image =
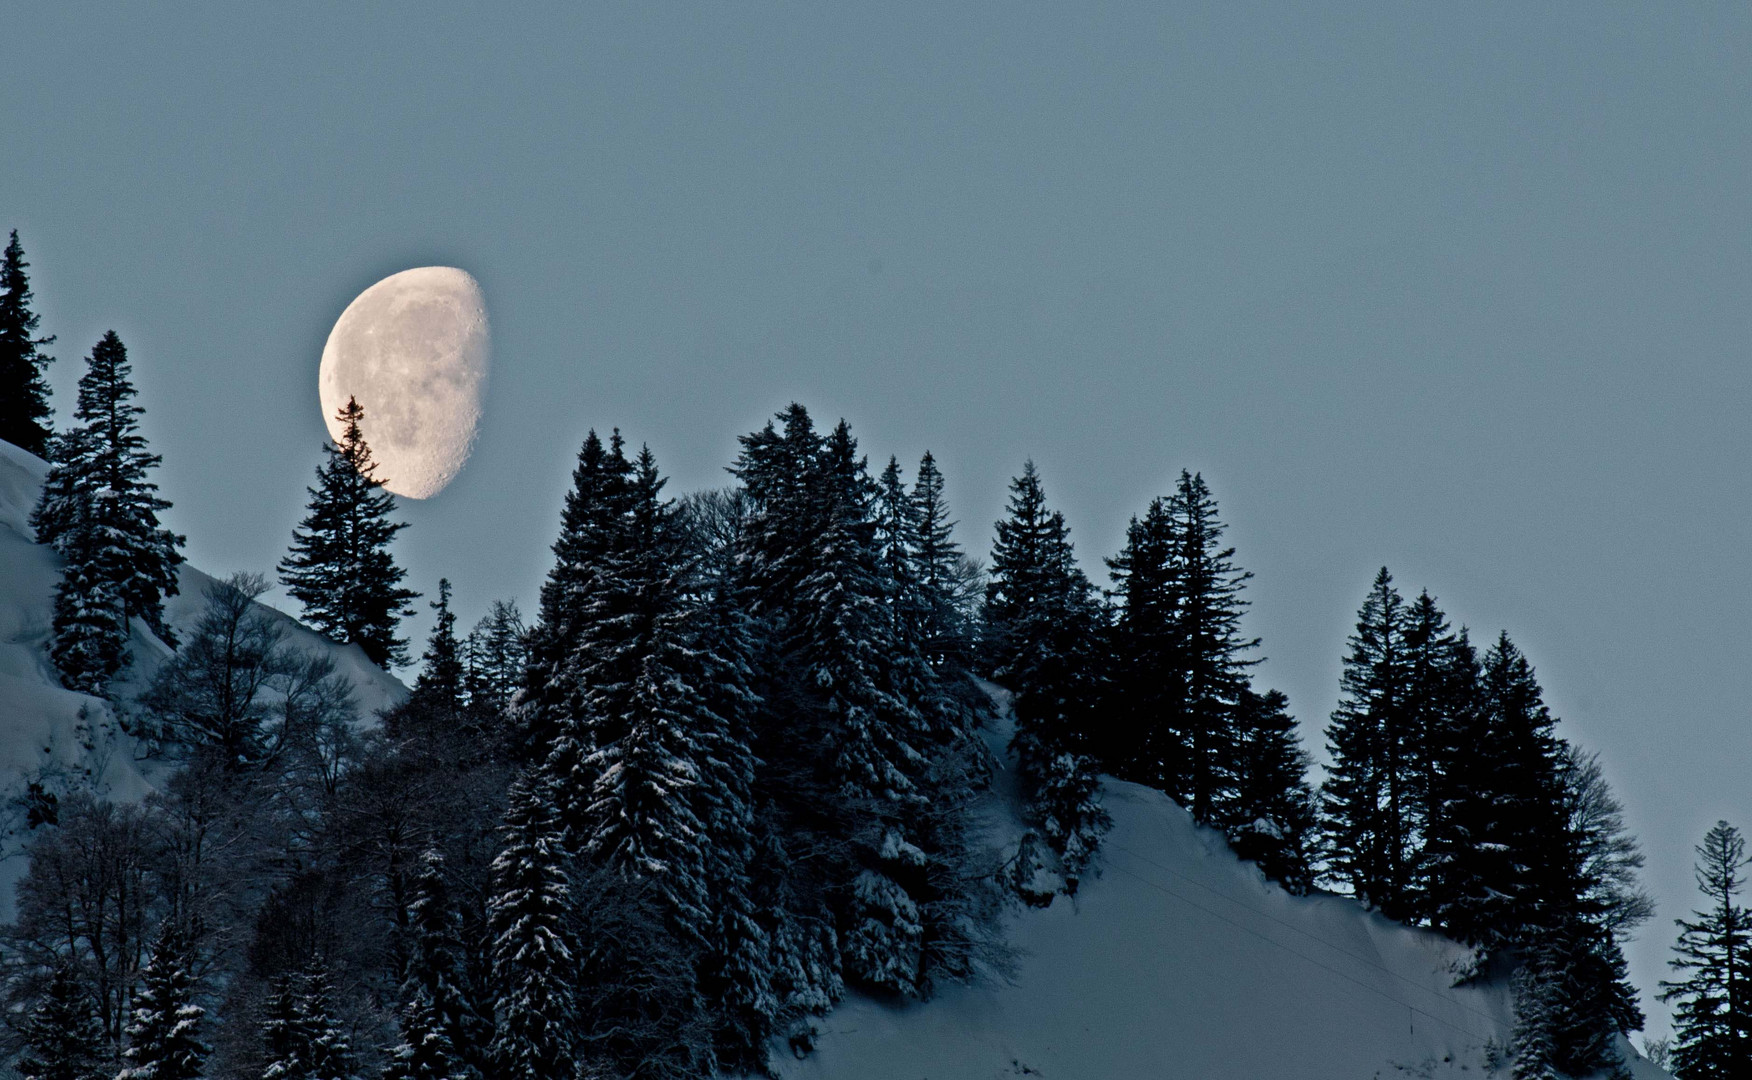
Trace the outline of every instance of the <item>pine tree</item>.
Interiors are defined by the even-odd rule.
[[[126,1032],[130,1043],[123,1055],[128,1064],[118,1075],[116,1080],[194,1080],[201,1076],[202,1064],[212,1049],[198,1037],[205,1010],[193,1002],[194,982],[190,969],[190,947],[184,934],[172,925],[161,933],[141,978],[133,1019]]]
[[[493,1075],[508,1080],[550,1080],[573,1075],[579,1012],[571,974],[578,958],[569,925],[570,889],[559,825],[552,807],[553,794],[538,776],[520,779],[512,788],[504,822],[504,845],[493,865],[493,892],[489,905],[489,929],[493,942],[494,985],[498,993],[497,1026],[492,1047]]]
[[[1091,860],[1110,819],[1098,803],[1099,781],[1093,747],[1098,744],[1093,718],[1102,693],[1097,674],[1097,649],[1104,636],[1104,617],[1095,602],[1089,582],[1076,565],[1063,515],[1046,509],[1044,490],[1031,460],[1012,484],[1008,518],[997,523],[984,614],[986,653],[995,678],[1006,681],[1013,692],[1016,732],[1013,742],[1029,792],[1030,811],[1060,859],[1070,890]]]
[[[0,266],[0,438],[38,456],[45,456],[49,442],[52,411],[48,403],[49,391],[42,374],[53,358],[40,349],[54,342],[54,336],[34,337],[41,318],[31,309],[32,297],[24,254],[17,231],[13,229]]]
[[[54,970],[50,982],[25,1024],[22,1034],[27,1051],[15,1064],[22,1080],[105,1080],[109,1075],[102,1066],[104,1047],[103,1036],[89,996],[79,983],[70,965],[60,963]]]
[[[1287,697],[1274,689],[1261,695],[1244,688],[1237,703],[1231,763],[1233,794],[1225,804],[1226,818],[1224,825],[1238,857],[1255,861],[1268,878],[1281,882],[1290,893],[1303,894],[1312,889],[1316,827],[1315,800],[1306,778],[1308,758],[1300,745],[1294,718],[1287,712]]]
[[[411,612],[410,601],[419,595],[400,586],[406,572],[394,563],[388,544],[406,524],[389,521],[395,499],[384,488],[360,428],[364,410],[353,397],[336,416],[344,427],[340,442],[324,444],[326,463],[318,468],[318,486],[310,489],[309,513],[294,531],[290,554],[278,564],[282,581],[304,608],[304,615],[316,628],[343,644],[357,643],[372,662],[383,666],[406,663],[406,641],[395,636],[400,617]]]
[[[276,980],[263,1011],[261,1030],[263,1046],[268,1063],[263,1074],[263,1080],[307,1080],[310,1076],[309,1049],[299,1006],[298,981],[294,975],[285,975]]]
[[[1672,1053],[1675,1074],[1685,1080],[1725,1080],[1752,1075],[1752,916],[1737,900],[1745,881],[1746,845],[1740,831],[1723,820],[1710,829],[1697,849],[1696,883],[1710,904],[1690,920],[1675,920],[1681,930],[1670,966],[1685,978],[1661,982],[1661,1001],[1678,1003],[1674,1011],[1675,1037]]]
[[[1407,729],[1407,682],[1403,603],[1385,566],[1379,572],[1360,612],[1341,677],[1342,698],[1328,728],[1329,750],[1333,763],[1323,790],[1323,827],[1332,856],[1328,873],[1349,886],[1355,896],[1393,918],[1405,918],[1410,910],[1410,885],[1415,858],[1408,845],[1410,771],[1405,765],[1412,746]]]
[[[262,1080],[358,1080],[355,1058],[345,1030],[335,1010],[329,977],[319,957],[315,957],[303,973],[279,979],[267,1005],[262,1031],[269,1061]]]
[[[1463,652],[1444,615],[1426,589],[1406,610],[1402,638],[1405,683],[1403,764],[1407,774],[1403,793],[1405,844],[1409,866],[1402,909],[1408,922],[1428,920],[1445,826],[1441,816],[1447,784],[1465,773],[1467,748],[1460,737],[1474,699],[1475,682],[1470,678],[1474,665],[1467,662],[1470,646]]]
[[[510,706],[513,696],[522,685],[527,662],[526,631],[516,601],[495,600],[488,613],[472,628],[464,643],[464,682],[471,707],[492,716],[500,715]]]

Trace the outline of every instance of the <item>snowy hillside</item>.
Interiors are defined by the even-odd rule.
[[[88,784],[99,793],[115,799],[137,799],[146,795],[161,764],[141,757],[133,740],[120,730],[109,704],[101,699],[63,689],[47,656],[54,591],[59,577],[60,558],[52,549],[34,543],[28,521],[48,466],[41,459],[0,440],[0,854],[0,918],[10,918],[14,884],[25,868],[18,852],[24,822],[18,799],[28,781],[44,778],[51,790]],[[305,649],[330,651],[340,672],[353,682],[361,716],[369,717],[406,695],[400,683],[368,661],[356,646],[338,646],[281,613],[273,615],[285,625],[287,642]],[[210,577],[185,565],[179,572],[180,594],[168,600],[165,616],[173,628],[186,634],[201,618]],[[134,661],[117,686],[122,698],[147,680],[169,654],[165,646],[137,625],[128,646]]]
[[[825,1019],[818,1050],[806,1060],[786,1062],[785,1075],[796,1080],[987,1080],[1027,1076],[1046,1080],[1117,1080],[1185,1077],[1200,1080],[1366,1080],[1395,1077],[1487,1077],[1487,1044],[1507,1045],[1513,1024],[1507,986],[1454,987],[1452,969],[1466,951],[1438,935],[1399,926],[1338,895],[1290,896],[1234,857],[1220,833],[1193,824],[1190,815],[1156,790],[1108,779],[1104,799],[1115,823],[1102,848],[1100,877],[1084,881],[1074,902],[1060,896],[1048,910],[1022,912],[1011,921],[1010,940],[1025,953],[1014,985],[948,988],[931,1002],[899,1007],[855,995]],[[1668,1075],[1638,1058],[1631,1065],[1638,1079]],[[996,804],[1014,806],[1000,783]]]

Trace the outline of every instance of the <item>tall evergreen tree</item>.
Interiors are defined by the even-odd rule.
[[[411,612],[410,603],[418,594],[400,586],[406,572],[395,564],[388,545],[407,523],[389,521],[395,498],[384,488],[360,427],[364,412],[354,397],[336,414],[344,429],[340,441],[323,446],[327,461],[318,468],[318,486],[310,489],[309,513],[294,531],[290,554],[279,563],[281,579],[315,627],[341,643],[357,643],[371,661],[385,667],[406,662],[406,641],[395,636],[400,617]]]
[[[1661,1001],[1677,1003],[1674,1013],[1675,1039],[1672,1054],[1675,1074],[1683,1080],[1725,1080],[1752,1075],[1752,915],[1737,901],[1745,883],[1746,845],[1740,831],[1723,820],[1711,828],[1697,849],[1696,880],[1709,905],[1690,920],[1675,920],[1681,931],[1670,966],[1684,978],[1661,982]]]
[[[126,1032],[130,1044],[122,1056],[128,1064],[118,1075],[116,1080],[197,1080],[211,1048],[200,1039],[200,1027],[206,1011],[194,1002],[194,980],[190,969],[191,949],[185,934],[173,925],[161,932],[149,962],[143,971],[132,1021]]]
[[[1332,856],[1328,870],[1360,899],[1394,917],[1404,918],[1410,865],[1404,828],[1407,773],[1399,766],[1406,752],[1404,606],[1387,568],[1381,568],[1359,613],[1341,676],[1342,696],[1327,732],[1332,765],[1323,788],[1323,827]]]
[[[1259,661],[1243,657],[1260,642],[1242,637],[1239,622],[1247,603],[1240,595],[1251,574],[1233,565],[1234,548],[1221,545],[1225,529],[1219,518],[1217,504],[1201,475],[1183,471],[1169,507],[1175,522],[1174,538],[1178,546],[1178,612],[1175,620],[1185,680],[1182,728],[1189,773],[1189,808],[1200,821],[1217,821],[1229,789],[1234,713],[1246,682],[1245,671]]]
[[[953,536],[954,527],[944,490],[945,480],[932,454],[927,450],[920,460],[910,496],[916,527],[916,542],[912,573],[923,603],[922,647],[927,660],[940,672],[947,674],[966,667],[971,661],[969,614],[965,596],[969,565]]]
[[[1013,742],[1029,792],[1030,811],[1060,859],[1071,890],[1091,860],[1110,819],[1099,803],[1099,780],[1093,748],[1099,744],[1094,719],[1102,692],[1097,673],[1098,649],[1106,626],[1088,581],[1076,564],[1062,513],[1047,509],[1039,475],[1031,460],[1012,484],[1007,517],[997,523],[984,614],[985,642],[994,677],[1006,682],[1013,691],[1016,732]]]
[[[1243,688],[1236,711],[1231,762],[1233,792],[1225,804],[1224,826],[1238,856],[1255,861],[1268,878],[1281,882],[1290,893],[1303,894],[1312,888],[1314,854],[1317,846],[1315,800],[1306,778],[1308,759],[1299,742],[1294,718],[1287,713],[1287,697],[1274,689],[1260,695]]]
[[[124,345],[112,330],[103,336],[87,357],[87,369],[80,381],[75,416],[81,425],[53,440],[50,450],[53,464],[30,520],[39,542],[51,544],[66,558],[67,570],[58,591],[59,627],[79,644],[58,644],[52,651],[69,659],[62,678],[85,689],[100,686],[117,670],[125,654],[128,616],[140,619],[169,645],[177,642],[163,619],[163,599],[177,592],[176,568],[183,560],[178,549],[184,539],[160,526],[158,515],[170,506],[147,475],[162,459],[148,451],[138,428],[142,407],[131,403],[136,394]],[[86,657],[97,666],[78,666],[73,657]],[[86,644],[101,637],[103,645]]]
[[[582,714],[586,677],[596,685],[627,682],[623,672],[584,672],[575,661],[581,634],[624,614],[605,608],[605,556],[621,535],[632,500],[632,464],[626,458],[618,429],[606,447],[593,429],[584,440],[563,509],[560,534],[552,548],[557,559],[542,587],[538,622],[529,635],[528,663],[519,714],[522,743],[520,753],[527,761],[540,762],[551,754],[562,735],[574,741],[568,752],[580,760],[594,748],[577,744],[573,720]]]
[[[522,685],[527,662],[526,631],[516,601],[495,600],[488,613],[472,628],[463,645],[464,681],[471,707],[495,715],[502,713],[508,708],[514,695]]]
[[[451,900],[443,855],[434,848],[424,853],[409,909],[413,948],[403,994],[407,1007],[402,1014],[404,1044],[411,1043],[421,1070],[442,1059],[454,1061],[453,1071],[471,1066],[478,1070],[486,1064],[486,1054],[491,1035],[491,1021],[477,1010],[455,908]],[[416,1025],[419,1029],[419,1041],[414,1039]],[[429,1049],[423,1040],[432,1040]]]
[[[1188,801],[1191,768],[1183,738],[1182,718],[1186,704],[1185,662],[1179,625],[1181,584],[1180,545],[1167,501],[1154,498],[1143,518],[1129,522],[1125,548],[1107,563],[1120,603],[1112,636],[1112,664],[1109,706],[1113,711],[1112,736],[1101,750],[1109,768],[1128,779],[1157,788],[1184,802]]]
[[[497,1026],[492,1047],[493,1075],[508,1080],[547,1080],[574,1075],[579,1013],[572,976],[578,957],[570,926],[571,895],[560,825],[552,808],[553,795],[538,773],[514,784],[504,820],[504,845],[493,865],[493,892],[489,906],[489,931],[493,940],[494,985],[498,993]]]
[[[54,336],[35,337],[41,318],[31,308],[32,297],[24,254],[16,229],[12,230],[9,242],[0,261],[0,438],[38,456],[45,456],[51,436],[49,391],[42,374],[53,358],[42,351],[42,347],[54,343]]]
[[[1433,912],[1437,924],[1458,939],[1490,950],[1524,940],[1531,929],[1559,927],[1574,894],[1574,870],[1562,855],[1570,846],[1562,773],[1564,751],[1530,663],[1504,633],[1483,659],[1477,727],[1471,747],[1473,779],[1443,813],[1466,845],[1452,852],[1445,868],[1441,904]]]
[[[27,1052],[15,1063],[19,1074],[25,1080],[106,1080],[110,1074],[103,1068],[104,1039],[90,998],[69,964],[59,964],[55,968],[48,986],[25,1023],[22,1033]]]
[[[456,634],[456,618],[450,608],[451,586],[449,580],[441,577],[439,584],[439,598],[430,605],[436,613],[435,623],[422,658],[422,669],[409,696],[424,705],[453,713],[460,712],[465,702],[465,675],[460,646]]]
[[[1447,785],[1465,772],[1467,748],[1460,738],[1475,697],[1474,664],[1468,662],[1470,646],[1463,651],[1445,616],[1426,589],[1405,611],[1402,640],[1405,678],[1403,766],[1408,774],[1402,788],[1403,824],[1408,867],[1403,906],[1407,921],[1418,922],[1428,919],[1439,851],[1438,840],[1445,832],[1441,815]]]

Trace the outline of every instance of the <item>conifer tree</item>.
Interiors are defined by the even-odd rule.
[[[53,634],[49,645],[50,656],[66,688],[102,696],[107,693],[109,682],[128,659],[127,645],[129,630],[125,601],[114,571],[114,550],[108,546],[95,498],[79,496],[69,512],[70,522],[58,539],[67,563],[56,590],[52,611]]]
[[[297,978],[289,974],[276,979],[263,1011],[261,1030],[263,1047],[268,1063],[264,1069],[263,1080],[308,1080],[310,1073],[309,1048],[300,1010]]]
[[[1246,681],[1245,671],[1259,661],[1242,658],[1260,642],[1242,637],[1238,623],[1247,603],[1240,595],[1251,574],[1233,565],[1234,548],[1221,546],[1225,528],[1219,518],[1217,504],[1201,476],[1183,471],[1169,504],[1178,550],[1178,609],[1175,621],[1185,681],[1182,728],[1189,773],[1189,807],[1198,821],[1217,821],[1230,782],[1229,769],[1234,711]]]
[[[335,1011],[332,988],[328,974],[318,961],[303,977],[297,1007],[303,1044],[307,1055],[309,1080],[357,1080],[355,1058],[345,1029]]]
[[[476,623],[465,640],[463,649],[465,685],[471,707],[495,716],[504,712],[509,706],[514,695],[522,685],[527,662],[526,633],[521,614],[515,601],[495,600],[488,614]]]
[[[1570,843],[1562,775],[1564,747],[1554,734],[1554,725],[1530,663],[1504,633],[1483,659],[1477,721],[1471,744],[1473,779],[1443,811],[1456,835],[1465,837],[1465,844],[1448,853],[1440,904],[1433,912],[1437,924],[1457,939],[1489,950],[1523,941],[1533,929],[1560,927],[1575,889],[1572,864],[1560,856]]]
[[[398,1025],[402,1041],[387,1050],[389,1059],[381,1075],[383,1080],[463,1080],[468,1075],[458,1058],[444,1027],[428,999],[422,992],[406,1002],[398,1015]]]
[[[1012,484],[1007,518],[997,523],[984,615],[985,637],[994,677],[1006,681],[1013,692],[1016,732],[1013,743],[1029,790],[1030,810],[1062,863],[1069,889],[1089,863],[1110,820],[1098,803],[1099,779],[1092,749],[1097,743],[1094,718],[1101,693],[1096,667],[1105,623],[1086,578],[1076,565],[1063,515],[1047,509],[1039,474],[1030,460]]]
[[[1429,917],[1437,854],[1437,838],[1443,835],[1442,807],[1446,782],[1464,771],[1466,748],[1458,739],[1472,701],[1474,685],[1468,678],[1471,670],[1457,650],[1459,641],[1427,589],[1407,608],[1403,622],[1405,767],[1408,774],[1403,794],[1405,845],[1409,864],[1403,904],[1406,921],[1419,922]]]
[[[1323,790],[1323,828],[1333,853],[1328,870],[1360,899],[1393,918],[1405,919],[1412,912],[1411,883],[1417,859],[1410,840],[1412,789],[1409,761],[1416,744],[1408,728],[1405,608],[1386,567],[1381,568],[1361,609],[1341,677],[1342,698],[1328,729],[1329,749],[1333,763]]]
[[[1675,1037],[1672,1053],[1675,1074],[1683,1080],[1725,1080],[1752,1075],[1752,917],[1738,899],[1745,882],[1746,846],[1740,831],[1723,820],[1711,828],[1697,849],[1696,880],[1709,905],[1690,920],[1675,920],[1681,931],[1670,966],[1684,978],[1661,982],[1661,1001],[1677,1003],[1674,1012]]]
[[[202,1064],[212,1049],[198,1037],[205,1010],[194,1002],[194,982],[190,968],[190,947],[185,935],[175,925],[165,928],[155,945],[149,962],[142,974],[133,1019],[126,1032],[130,1044],[122,1056],[128,1064],[118,1075],[116,1080],[195,1080],[202,1075]]]
[[[599,685],[627,683],[625,672],[588,672],[575,662],[581,635],[625,614],[606,607],[605,556],[622,535],[632,500],[632,467],[617,429],[606,447],[593,429],[583,442],[563,510],[560,534],[552,548],[557,559],[542,587],[538,622],[529,635],[528,663],[518,723],[521,730],[521,756],[534,763],[548,759],[563,736],[571,741],[565,752],[580,760],[593,748],[579,743],[574,721],[582,714],[586,678]]]
[[[553,794],[538,774],[520,779],[512,788],[504,820],[504,845],[493,865],[493,891],[489,905],[488,928],[493,940],[494,985],[498,994],[497,1025],[491,1052],[492,1075],[509,1080],[542,1080],[573,1075],[579,1011],[572,976],[578,958],[570,927],[571,896],[559,823],[552,808]]]
[[[1167,502],[1154,498],[1142,519],[1134,517],[1128,525],[1126,547],[1107,562],[1120,604],[1112,636],[1112,664],[1109,706],[1113,711],[1112,737],[1101,753],[1110,768],[1127,779],[1157,788],[1184,803],[1188,801],[1190,765],[1183,740],[1182,717],[1186,702],[1185,661],[1178,624],[1180,605],[1180,546]]]
[[[944,492],[945,480],[932,454],[927,450],[920,460],[910,496],[916,532],[912,574],[923,602],[922,648],[928,661],[941,673],[951,673],[965,668],[971,660],[970,626],[965,598],[968,564],[953,536],[954,526]]]
[[[46,455],[51,434],[49,394],[42,372],[53,359],[40,348],[54,342],[54,336],[34,337],[41,318],[31,308],[32,297],[24,254],[16,229],[12,230],[9,242],[0,261],[0,438],[40,457]]]
[[[1238,857],[1255,861],[1268,878],[1281,882],[1291,893],[1304,894],[1312,888],[1316,833],[1315,799],[1306,779],[1307,755],[1301,748],[1294,718],[1287,713],[1287,697],[1274,689],[1260,695],[1243,688],[1236,710],[1231,762],[1233,793],[1225,804],[1227,818],[1223,823]]]
[[[357,643],[372,662],[385,667],[406,662],[406,641],[395,636],[400,617],[411,612],[410,603],[418,594],[400,586],[406,572],[395,564],[388,545],[406,524],[389,521],[395,499],[384,487],[359,426],[365,413],[354,397],[336,414],[344,429],[340,441],[323,445],[327,461],[317,469],[318,487],[308,489],[310,511],[294,532],[290,553],[278,564],[282,581],[303,606],[305,617],[320,631],[343,644]]]
[[[139,618],[168,645],[177,642],[163,619],[163,599],[177,592],[176,568],[183,560],[178,548],[184,539],[160,526],[158,515],[170,506],[147,475],[162,459],[148,452],[137,427],[143,408],[131,403],[136,394],[124,345],[111,330],[92,349],[78,390],[77,428],[55,438],[50,448],[53,464],[30,520],[39,542],[54,545],[68,564],[57,594],[57,644],[52,646],[65,682],[76,688],[100,690],[124,660],[128,617]]]
[[[432,1055],[450,1055],[460,1068],[484,1066],[492,1023],[476,1011],[466,956],[448,886],[443,856],[437,849],[429,849],[423,854],[409,910],[413,949],[403,995],[410,1011],[402,1012],[404,1044],[413,1038],[412,1024],[421,1026],[421,1039],[433,1039]],[[439,1059],[421,1049],[423,1042],[413,1042],[417,1060],[429,1063]]]
[[[459,643],[455,633],[456,619],[450,608],[451,586],[447,578],[441,578],[439,584],[439,599],[429,604],[436,613],[435,623],[422,658],[422,668],[409,697],[424,706],[454,713],[459,712],[464,704],[465,676]]]
[[[59,964],[55,968],[48,986],[24,1025],[22,1033],[27,1052],[15,1063],[19,1074],[25,1080],[105,1080],[110,1075],[102,1066],[104,1046],[103,1036],[90,999],[69,964]]]

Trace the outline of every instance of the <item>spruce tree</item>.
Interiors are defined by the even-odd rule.
[[[460,647],[455,631],[456,619],[450,608],[451,586],[447,578],[439,580],[439,599],[429,604],[436,613],[435,623],[422,658],[422,668],[409,697],[425,705],[455,714],[464,706],[465,674]]]
[[[101,512],[94,498],[79,496],[70,510],[67,530],[58,537],[67,564],[57,585],[52,611],[52,632],[49,653],[65,688],[106,696],[110,681],[128,660],[127,644],[129,629],[124,596],[116,579],[114,549],[107,545],[107,535],[101,524]]]
[[[168,645],[177,642],[163,619],[163,599],[177,592],[176,568],[183,560],[178,548],[184,539],[160,526],[158,515],[170,506],[147,475],[162,459],[148,452],[138,427],[143,408],[131,403],[136,394],[124,345],[112,330],[103,336],[87,357],[87,368],[80,381],[75,416],[81,425],[55,438],[50,448],[53,463],[30,521],[39,542],[51,544],[65,557],[67,568],[57,594],[57,644],[51,647],[67,685],[82,689],[101,688],[124,661],[128,617],[139,618]]]
[[[433,848],[423,854],[409,911],[413,950],[402,994],[410,1011],[402,1013],[404,1042],[413,1036],[408,1024],[421,1024],[424,1038],[435,1039],[433,1054],[441,1050],[459,1062],[479,1068],[485,1064],[492,1022],[477,1012],[456,912],[450,896],[443,855]],[[437,1060],[426,1056],[414,1043],[420,1061]]]
[[[385,667],[406,662],[406,641],[395,636],[400,617],[411,612],[410,601],[419,595],[400,586],[406,572],[396,565],[388,545],[406,524],[389,521],[395,499],[384,487],[359,426],[365,413],[354,397],[336,414],[344,429],[340,441],[323,445],[327,461],[317,469],[318,486],[310,489],[309,513],[294,531],[290,554],[278,564],[282,581],[304,607],[304,616],[318,629],[342,644],[357,643],[372,662]]]
[[[102,1066],[105,1047],[102,1033],[89,996],[76,977],[70,965],[63,963],[56,966],[47,987],[26,1021],[21,1032],[26,1049],[15,1065],[22,1080],[106,1080],[111,1075]]]
[[[1142,519],[1134,517],[1128,525],[1125,548],[1106,562],[1120,602],[1112,635],[1109,707],[1113,712],[1110,743],[1100,749],[1109,768],[1127,779],[1159,789],[1185,804],[1189,801],[1191,768],[1181,729],[1187,689],[1178,620],[1180,609],[1180,546],[1167,501],[1154,498]]]
[[[1233,565],[1234,548],[1221,545],[1225,529],[1219,518],[1217,504],[1201,476],[1183,471],[1168,509],[1175,522],[1174,539],[1178,547],[1178,608],[1175,623],[1184,675],[1183,742],[1188,761],[1189,807],[1198,821],[1218,821],[1229,787],[1234,711],[1246,682],[1245,671],[1259,661],[1243,658],[1260,643],[1241,635],[1239,621],[1247,603],[1240,595],[1251,574]]]
[[[299,1006],[298,981],[295,975],[286,974],[275,980],[263,1011],[261,1029],[262,1044],[267,1062],[262,1080],[309,1080],[310,1070],[308,1041]]]
[[[1410,787],[1406,760],[1412,745],[1408,737],[1404,605],[1386,567],[1381,568],[1359,613],[1341,676],[1342,699],[1327,730],[1332,764],[1323,788],[1323,827],[1332,856],[1328,873],[1349,886],[1355,896],[1393,918],[1405,918],[1410,910],[1410,883],[1415,860],[1408,843]]]
[[[40,457],[46,455],[51,434],[49,392],[42,373],[53,359],[40,348],[54,342],[54,336],[35,337],[41,318],[31,308],[32,297],[24,254],[16,229],[11,231],[10,240],[0,261],[0,438]]]
[[[492,1075],[509,1080],[546,1080],[573,1075],[578,1035],[579,1011],[572,976],[579,958],[570,925],[571,895],[559,822],[552,808],[553,793],[537,772],[514,783],[505,815],[502,850],[494,862],[488,926],[493,943],[493,983],[498,994],[497,1025],[491,1051]]]
[[[581,671],[575,659],[582,633],[624,613],[605,608],[605,555],[621,536],[632,499],[632,465],[625,455],[623,442],[617,429],[606,447],[593,429],[583,441],[563,509],[559,536],[552,548],[557,559],[541,589],[539,619],[530,634],[523,697],[519,706],[520,756],[531,763],[546,760],[563,736],[573,741],[567,752],[580,759],[591,747],[578,745],[574,719],[581,714],[586,678],[603,677],[627,682],[623,673]]]
[[[1533,929],[1560,927],[1574,890],[1572,865],[1561,856],[1570,844],[1562,776],[1564,752],[1530,663],[1504,633],[1484,657],[1480,679],[1478,714],[1471,744],[1473,779],[1443,811],[1456,835],[1465,837],[1465,844],[1452,851],[1446,865],[1441,906],[1433,911],[1438,925],[1459,940],[1491,950],[1525,940]]]
[[[398,1026],[402,1041],[387,1049],[388,1061],[381,1075],[382,1080],[463,1080],[468,1075],[458,1058],[444,1027],[428,999],[422,994],[418,994],[403,1005],[398,1015]]]
[[[1013,691],[1016,732],[1012,745],[1019,758],[1028,793],[1030,812],[1060,860],[1070,890],[1091,860],[1110,819],[1099,803],[1099,779],[1093,749],[1099,742],[1094,722],[1102,691],[1097,671],[1105,621],[1086,578],[1076,565],[1063,515],[1047,509],[1039,474],[1030,460],[1012,484],[1007,518],[997,523],[984,614],[986,653],[994,675]]]
[[[194,982],[190,967],[192,951],[185,935],[174,925],[162,931],[141,978],[133,1019],[126,1032],[130,1044],[122,1056],[127,1063],[116,1080],[195,1080],[202,1075],[202,1064],[212,1049],[198,1037],[205,1010],[193,1002]]]
[[[1294,718],[1288,714],[1286,696],[1275,689],[1260,695],[1243,688],[1236,707],[1231,764],[1233,792],[1225,804],[1225,827],[1237,855],[1256,862],[1267,877],[1283,884],[1288,891],[1302,895],[1312,888],[1315,850],[1317,846],[1315,800],[1306,778],[1308,758],[1300,745]]]
[[[1475,694],[1470,670],[1444,615],[1426,589],[1406,610],[1402,638],[1405,683],[1403,764],[1407,773],[1403,795],[1405,843],[1409,865],[1403,905],[1404,918],[1413,923],[1429,919],[1441,838],[1446,830],[1441,815],[1446,785],[1464,773],[1467,748],[1459,739]]]
[[[303,976],[297,1004],[297,1011],[309,1072],[309,1080],[357,1080],[356,1063],[347,1033],[335,1009],[332,986],[327,972],[320,965],[320,960]]]
[[[922,648],[928,661],[941,673],[951,674],[965,668],[972,661],[969,619],[965,598],[968,564],[953,536],[954,526],[944,492],[945,480],[932,454],[927,450],[920,460],[910,496],[916,536],[912,573],[923,604]]]
[[[463,645],[464,679],[470,706],[476,710],[497,717],[508,708],[514,695],[522,685],[527,661],[526,632],[516,601],[495,600],[488,613],[471,630]]]
[[[1738,829],[1723,821],[1712,827],[1697,848],[1696,881],[1709,905],[1690,920],[1675,920],[1681,930],[1670,966],[1684,978],[1661,982],[1661,1001],[1675,1003],[1673,1059],[1675,1074],[1683,1080],[1725,1080],[1752,1075],[1752,915],[1737,901],[1745,882],[1746,844]]]

